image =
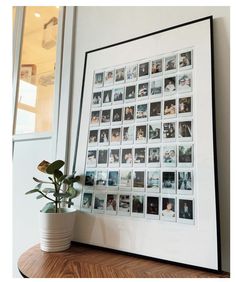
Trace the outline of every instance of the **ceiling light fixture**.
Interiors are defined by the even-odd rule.
[[[39,14],[41,13],[35,12],[34,15],[35,17],[40,18],[41,15]]]

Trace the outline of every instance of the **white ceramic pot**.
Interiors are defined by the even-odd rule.
[[[41,250],[48,252],[57,252],[65,250],[70,247],[71,241],[73,234],[74,223],[75,223],[76,210],[72,208],[61,208],[61,213],[46,213],[40,212],[40,246]]]

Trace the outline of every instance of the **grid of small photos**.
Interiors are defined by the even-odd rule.
[[[193,88],[193,48],[173,53],[94,72],[93,88],[87,149],[85,175],[81,205],[81,210],[96,213],[142,217],[152,219],[193,224],[195,215],[194,208],[193,177],[194,173],[193,106],[194,101]]]

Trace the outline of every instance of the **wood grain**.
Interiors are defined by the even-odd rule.
[[[21,255],[18,262],[18,268],[23,275],[30,278],[175,278],[228,278],[230,274],[226,273],[220,274],[206,271],[167,263],[127,254],[81,244],[74,243],[69,250],[63,252],[53,253],[49,253],[41,251],[39,245],[34,246]]]

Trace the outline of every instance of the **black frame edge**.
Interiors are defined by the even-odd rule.
[[[88,54],[116,46],[124,44],[144,38],[178,28],[188,25],[194,24],[201,21],[210,20],[210,30],[211,64],[212,96],[212,118],[213,140],[214,169],[215,187],[215,194],[216,216],[217,238],[217,259],[218,269],[211,269],[192,265],[165,260],[158,258],[151,258],[168,263],[175,264],[187,267],[204,270],[211,272],[218,273],[222,273],[221,248],[220,222],[219,197],[218,176],[217,153],[216,135],[215,102],[215,90],[214,67],[214,56],[213,19],[212,15],[206,17],[205,17],[173,26],[133,38],[98,48],[87,51],[86,50],[85,54],[82,83],[81,91],[80,104],[79,114],[77,124],[77,128],[75,148],[74,154],[73,167],[73,171],[77,170],[76,169],[76,165],[77,157],[80,126],[82,111],[82,106],[83,102],[85,81],[87,62]],[[94,245],[84,244],[84,245],[94,246],[99,248],[108,249],[110,248],[107,248]],[[137,256],[141,256],[148,258],[148,257],[141,255],[130,253],[128,253]],[[126,253],[128,252],[119,251],[114,249],[109,249],[114,251]],[[79,244],[83,244],[79,242],[75,242]]]
[[[105,49],[120,45],[128,43],[132,41],[134,41],[147,37],[161,33],[171,30],[175,29],[188,25],[203,21],[209,19],[211,19],[212,16],[208,16],[206,17],[197,19],[189,22],[185,22],[181,24],[173,26],[163,29],[146,34],[136,37],[126,40],[118,42],[114,44],[112,44],[98,48],[87,51],[86,53],[91,53]]]
[[[218,162],[217,153],[217,145],[216,124],[216,110],[215,89],[215,77],[214,56],[214,31],[213,16],[211,16],[210,19],[210,26],[211,54],[211,69],[212,91],[212,118],[213,140],[213,146],[214,162],[214,166],[215,188],[215,194],[216,216],[217,238],[217,251],[218,259],[217,257],[218,263],[218,272],[222,272],[222,267],[221,246],[221,241],[220,220],[220,212],[219,197],[219,193],[218,172],[218,165],[217,160]]]

